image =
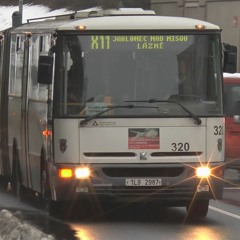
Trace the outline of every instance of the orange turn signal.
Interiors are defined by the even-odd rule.
[[[73,177],[73,173],[72,169],[59,169],[59,177],[62,178],[72,178]]]
[[[47,137],[52,135],[52,131],[48,130],[44,130],[42,133],[44,137],[45,135]]]

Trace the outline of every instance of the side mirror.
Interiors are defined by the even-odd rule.
[[[226,43],[223,43],[223,72],[231,73],[235,73],[237,70],[237,47]]]
[[[53,65],[53,56],[39,56],[38,74],[38,83],[43,84],[50,84],[52,83]]]

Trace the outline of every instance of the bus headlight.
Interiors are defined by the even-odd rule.
[[[209,167],[199,167],[196,169],[196,173],[197,177],[202,178],[207,178],[211,175],[211,171]]]
[[[76,168],[75,170],[75,174],[76,178],[82,179],[83,178],[88,178],[90,177],[90,173],[91,173],[89,168],[87,167],[82,167],[80,168]]]

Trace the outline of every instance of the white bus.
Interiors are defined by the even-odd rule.
[[[1,87],[0,110],[1,142],[0,174],[11,184],[12,189],[19,197],[25,188],[31,189],[53,206],[60,202],[94,197],[102,201],[133,201],[158,202],[163,205],[174,206],[186,206],[189,214],[204,218],[207,214],[210,199],[221,199],[223,190],[224,136],[224,124],[222,90],[222,55],[220,34],[221,30],[218,26],[195,19],[157,16],[153,11],[145,11],[141,9],[106,9],[96,8],[56,17],[30,20],[25,24],[5,30],[1,35],[0,80]]]

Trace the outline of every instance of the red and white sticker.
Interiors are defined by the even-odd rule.
[[[129,129],[128,130],[128,148],[131,149],[159,149],[160,147],[160,138],[159,129],[157,128],[131,128]]]

